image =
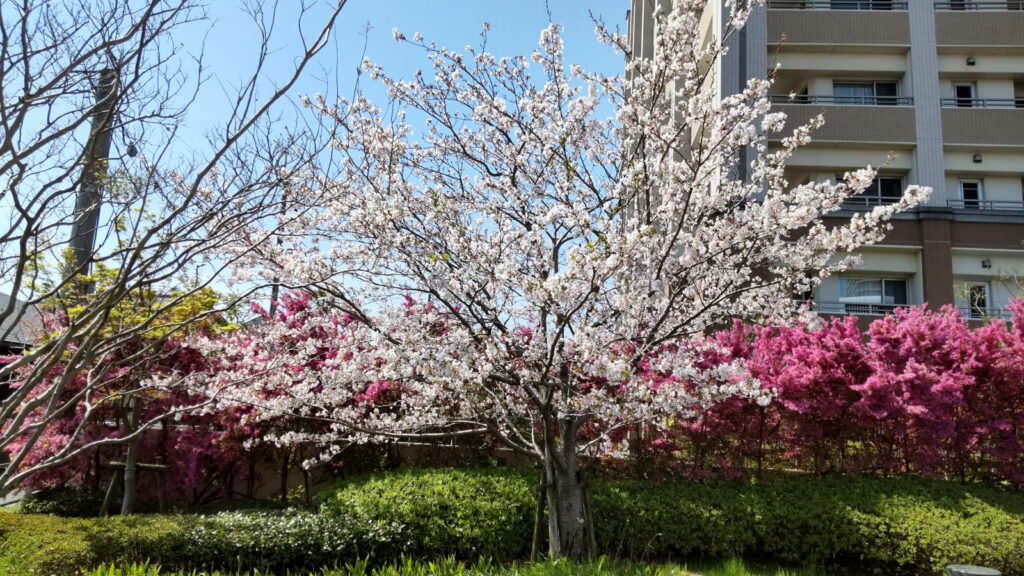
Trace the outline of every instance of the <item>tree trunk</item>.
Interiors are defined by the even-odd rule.
[[[583,494],[576,458],[575,432],[577,426],[562,424],[562,442],[560,447],[556,448],[549,443],[545,452],[544,471],[547,490],[549,542],[549,548],[552,558],[565,557],[576,560],[583,559],[587,548],[585,534]]]

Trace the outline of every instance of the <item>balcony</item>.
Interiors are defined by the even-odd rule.
[[[935,11],[1017,11],[1024,10],[1024,0],[983,0],[979,1],[951,0],[950,1],[934,2]]]
[[[786,126],[783,132],[772,136],[772,140],[779,140],[797,126],[805,124],[820,113],[824,115],[825,125],[811,134],[814,141],[881,143],[914,145],[916,137],[914,108],[910,105],[911,99],[886,96],[873,97],[863,96],[849,97],[815,96],[802,100],[791,100],[787,97],[773,97],[773,109],[787,114]],[[877,105],[850,105],[846,102],[836,102],[850,98],[875,101]]]
[[[769,100],[774,104],[813,104],[871,106],[913,106],[913,97],[882,96],[826,96],[799,94],[795,95],[775,95],[769,95]]]
[[[1024,27],[1024,0],[980,1],[970,1],[953,0],[935,3],[936,42],[938,46],[1024,46],[1024,36],[1020,32]]]
[[[827,302],[814,300],[811,304],[812,309],[820,314],[843,315],[872,316],[883,316],[891,314],[898,308],[911,306],[907,304],[885,304],[863,303]]]
[[[841,208],[845,210],[870,210],[877,206],[892,204],[898,202],[900,198],[892,198],[873,196],[851,196],[843,201]]]
[[[794,300],[794,309],[798,309],[806,303],[818,314],[839,315],[874,316],[885,316],[894,313],[897,308],[905,308],[915,305],[909,304],[875,304],[814,301],[806,302],[802,300]],[[1012,316],[1011,312],[1005,308],[982,308],[975,306],[962,306],[957,309],[963,316],[970,320],[1007,319]]]
[[[1012,313],[1008,310],[1004,308],[982,308],[974,306],[966,307],[962,306],[957,309],[963,316],[971,320],[1008,319],[1012,317]]]
[[[943,139],[946,144],[958,144],[1024,147],[1024,108],[1011,108],[1005,105],[1000,107],[988,106],[968,106],[946,107],[941,110]],[[1017,100],[1002,100],[998,102],[1014,102],[1015,107]],[[985,100],[985,102],[997,102],[993,100]],[[971,102],[984,102],[977,99]]]
[[[941,106],[945,108],[1024,108],[1024,98],[1002,99],[955,98],[941,98]]]
[[[775,0],[768,0],[768,7],[771,11],[780,9],[789,10],[868,10],[893,11],[907,11],[909,2],[903,0]]]
[[[980,200],[947,199],[947,206],[954,209],[971,210],[980,210],[1001,211],[1024,212],[1024,202],[1020,201]]]
[[[768,45],[818,45],[832,47],[838,45],[861,46],[865,45],[910,47],[909,20],[906,2],[877,0],[838,0],[831,2],[782,0],[770,0],[767,13]]]

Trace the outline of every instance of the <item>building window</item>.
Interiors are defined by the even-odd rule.
[[[897,83],[892,81],[880,81],[876,82],[833,82],[834,103],[844,105],[871,105],[894,106],[898,103]]]
[[[967,307],[966,312],[969,319],[981,319],[989,316],[989,285],[986,283],[971,283],[966,286],[965,297],[967,301]]]
[[[974,83],[953,83],[953,93],[954,103],[956,107],[973,107],[975,99],[975,87]]]
[[[861,314],[878,315],[892,312],[897,306],[904,306],[908,304],[908,284],[906,279],[874,278],[840,278],[839,282],[840,292],[840,301],[843,305],[846,314]]]
[[[959,185],[960,197],[963,203],[963,207],[969,209],[980,209],[983,198],[983,188],[981,180],[960,180]]]
[[[903,179],[900,177],[881,176],[874,179],[867,189],[859,194],[847,198],[846,204],[853,206],[871,206],[895,203],[901,199],[903,194]]]

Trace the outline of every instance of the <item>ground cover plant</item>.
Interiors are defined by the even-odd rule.
[[[106,562],[120,566],[147,561],[168,570],[317,570],[364,560],[373,568],[412,557],[424,561],[452,556],[471,563],[486,559],[500,566],[527,558],[533,529],[533,486],[540,475],[506,470],[454,470],[440,469],[373,475],[339,482],[320,495],[317,509],[234,511],[209,514],[143,515],[121,518],[66,519],[43,515],[0,514],[0,566],[12,566],[16,573],[68,574]],[[1024,576],[1024,494],[998,488],[921,479],[802,475],[761,481],[668,482],[591,478],[591,499],[597,520],[596,544],[601,552],[624,560],[651,562],[690,562],[731,557],[761,558],[787,565],[815,565],[827,573],[845,570],[880,570],[922,575],[939,574],[948,563],[971,563],[996,567],[1008,576]]]
[[[597,561],[578,563],[562,561],[549,561],[536,564],[514,564],[502,566],[486,562],[466,565],[449,558],[431,562],[417,562],[409,561],[377,567],[369,567],[366,563],[358,562],[339,567],[322,569],[308,574],[312,576],[813,576],[818,573],[811,569],[793,570],[782,568],[750,567],[741,560],[734,559],[694,566],[686,564],[646,564],[615,562],[603,558]],[[205,573],[167,571],[148,564],[135,564],[122,567],[106,566],[87,572],[82,576],[237,576],[233,573],[216,571]],[[305,572],[292,572],[294,576],[307,576]],[[244,576],[260,576],[259,571]]]

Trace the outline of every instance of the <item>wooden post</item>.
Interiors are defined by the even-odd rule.
[[[128,441],[124,471],[124,496],[122,502],[121,515],[126,516],[131,514],[134,506],[136,493],[138,474],[138,458],[140,438],[137,436]],[[129,411],[126,420],[126,433],[131,434],[136,433],[141,413],[141,402],[134,396],[130,396],[128,400]]]
[[[288,482],[289,462],[291,453],[290,447],[286,447],[284,451],[281,473],[281,503],[286,506],[288,502],[287,498]]]
[[[584,527],[587,537],[588,551],[590,560],[594,560],[597,556],[597,551],[596,536],[594,528],[595,525],[593,517],[593,511],[591,506],[589,486],[585,480],[582,486],[583,509],[584,517]]]
[[[117,470],[113,475],[100,511],[100,516],[106,516],[113,499],[113,495],[116,491],[116,486],[122,482],[126,475],[127,463],[118,461],[112,461],[107,464]],[[158,499],[160,511],[164,512],[164,494],[165,474],[169,466],[162,464],[148,464],[136,463],[134,467],[135,471],[135,477],[138,477],[139,472],[146,471],[151,471],[157,473]]]
[[[113,500],[113,495],[116,491],[120,483],[123,479],[123,473],[120,471],[115,471],[111,478],[105,497],[98,515],[102,517],[108,516]]]
[[[536,561],[537,553],[541,545],[542,533],[542,526],[544,523],[544,513],[546,494],[546,487],[543,480],[536,487],[537,496],[535,512],[535,517],[534,530],[531,548],[530,561],[532,562]]]

